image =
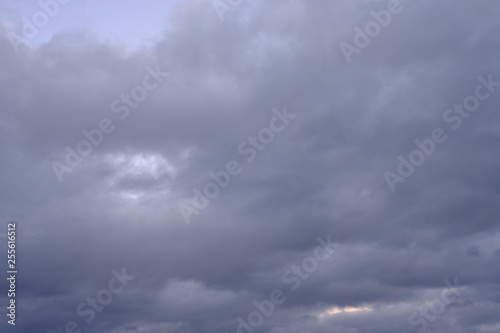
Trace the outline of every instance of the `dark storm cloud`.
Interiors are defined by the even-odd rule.
[[[401,1],[405,8],[347,65],[339,43],[353,41],[355,28],[373,20],[369,11],[387,9],[387,1],[284,1],[244,3],[227,12],[222,22],[210,1],[181,1],[168,16],[163,39],[150,48],[128,51],[120,45],[102,42],[87,32],[57,34],[46,44],[14,53],[4,33],[0,38],[0,100],[1,199],[2,220],[19,220],[19,325],[7,329],[22,332],[63,332],[66,322],[75,321],[84,332],[237,332],[239,321],[258,309],[252,302],[269,300],[273,289],[284,290],[286,298],[255,332],[414,332],[425,326],[425,332],[489,333],[498,331],[500,260],[498,153],[500,90],[496,91],[454,131],[443,120],[443,113],[475,91],[478,75],[500,81],[497,50],[500,4],[494,1]],[[209,173],[224,170],[228,161],[246,159],[238,151],[239,144],[268,125],[274,110],[285,107],[298,117],[273,139],[188,226],[179,211],[179,203],[194,198],[192,189],[210,182]],[[428,138],[436,127],[445,128],[448,138],[394,193],[389,189],[383,172],[397,169],[399,155],[406,156],[416,148],[414,140]],[[81,131],[96,129],[103,118],[111,119],[116,128],[59,183],[52,162],[65,163],[66,146],[74,147],[85,138]],[[124,269],[136,278],[88,323],[75,311],[79,305],[108,287],[113,271]],[[148,66],[170,73],[123,121],[112,109],[111,103],[144,82]],[[316,238],[328,236],[341,247],[293,290],[284,277],[294,264],[301,267],[318,245]],[[439,312],[441,293],[448,287],[444,281],[458,281],[459,296]],[[426,313],[428,304],[435,304],[436,310]]]

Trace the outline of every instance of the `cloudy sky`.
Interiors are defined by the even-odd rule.
[[[274,0],[270,1],[224,0],[58,0],[26,1],[0,0],[0,251],[2,276],[7,276],[7,222],[17,221],[16,326],[7,323],[8,283],[3,277],[0,283],[1,331],[31,333],[93,332],[98,333],[412,333],[417,332],[500,333],[500,156],[500,59],[500,2],[493,0]]]

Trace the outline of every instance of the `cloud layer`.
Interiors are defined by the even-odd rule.
[[[177,3],[166,16],[162,38],[152,46],[130,50],[86,31],[59,33],[37,48],[20,44],[18,54],[13,50],[7,30],[0,34],[0,148],[1,220],[18,220],[18,325],[6,329],[22,332],[64,332],[68,322],[74,322],[82,332],[110,333],[149,332],[195,333],[239,332],[381,333],[424,332],[488,333],[500,330],[500,263],[499,193],[500,89],[500,65],[497,54],[500,4],[496,1],[401,1],[402,9],[348,64],[340,43],[355,45],[359,32],[391,1],[301,1],[283,0],[244,2],[227,8],[222,21],[210,1],[188,0]],[[399,156],[406,158],[439,127],[447,137],[413,173],[391,189],[383,173],[398,174]],[[135,278],[88,322],[76,309],[109,288],[114,271],[123,271]],[[456,130],[443,114],[475,93],[479,76],[495,82],[480,91],[491,95],[475,111],[459,113],[461,124]],[[275,306],[258,327],[242,325],[238,318],[250,322],[249,315],[280,289],[287,300]],[[102,138],[74,167],[67,164],[68,146],[77,153],[79,141],[90,140],[84,133],[100,128]],[[219,185],[209,174],[226,171],[229,161],[237,161],[242,171],[231,177],[227,185]],[[339,246],[325,261],[314,259],[319,237]],[[274,131],[269,122],[285,109],[296,117],[280,131]],[[179,206],[184,202],[196,209],[187,225]],[[210,182],[217,184],[219,191],[212,199],[202,189]],[[254,160],[240,151],[243,141],[255,150]],[[58,179],[54,161],[69,168]],[[104,118],[115,128],[107,134],[101,130]],[[6,293],[1,293],[0,304],[7,306]],[[194,200],[211,202],[196,208]]]

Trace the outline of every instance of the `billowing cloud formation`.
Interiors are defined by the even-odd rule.
[[[500,330],[500,240],[499,215],[500,65],[497,52],[500,4],[496,1],[357,1],[224,1],[223,21],[211,1],[187,0],[176,3],[166,15],[162,38],[152,46],[132,50],[84,31],[58,33],[41,46],[20,45],[16,54],[6,31],[0,35],[0,89],[1,219],[18,221],[18,315],[16,327],[7,324],[4,310],[1,325],[14,332],[89,332],[108,333],[325,332],[382,333],[422,332],[491,333]],[[6,308],[8,295],[1,291],[0,302]]]

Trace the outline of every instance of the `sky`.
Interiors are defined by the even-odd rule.
[[[270,0],[95,1],[58,0],[26,1],[0,0],[0,259],[1,275],[10,279],[7,266],[9,223],[16,222],[16,253],[15,295],[9,295],[13,280],[0,279],[1,332],[44,333],[286,333],[500,333],[500,174],[500,120],[499,1],[454,0]],[[14,299],[16,317],[8,307]]]
[[[54,15],[37,35],[29,39],[29,45],[35,47],[50,41],[54,34],[61,33],[77,33],[81,31],[86,31],[91,33],[102,42],[122,43],[132,49],[143,46],[150,46],[161,39],[163,30],[168,26],[167,16],[173,5],[179,0],[144,0],[140,6],[137,1],[129,0],[118,1],[114,0],[95,1],[89,0],[69,0],[56,6],[49,0],[39,1],[24,1],[2,0],[2,21],[4,28],[8,32],[23,28],[23,16],[33,22],[33,17],[36,13],[45,8],[53,8]]]

